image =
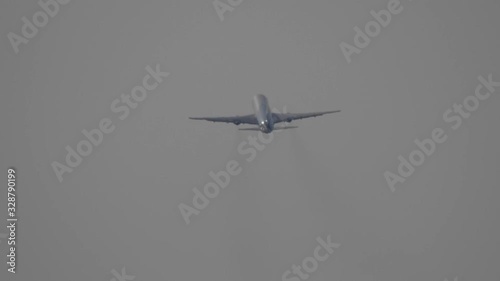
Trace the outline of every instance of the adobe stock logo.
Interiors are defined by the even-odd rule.
[[[370,21],[366,23],[364,28],[364,32],[357,26],[354,27],[354,31],[357,33],[354,36],[354,46],[344,42],[341,42],[340,45],[342,52],[348,63],[352,62],[351,61],[351,57],[354,53],[356,54],[360,54],[362,49],[366,48],[371,41],[370,37],[373,38],[377,37],[380,34],[382,27],[387,27],[391,20],[392,16],[401,13],[403,8],[399,0],[390,0],[387,4],[387,10],[382,9],[378,13],[371,9],[370,13],[375,20],[376,21]]]
[[[209,199],[215,199],[219,194],[221,189],[225,189],[230,183],[231,176],[236,176],[242,172],[239,162],[235,160],[231,160],[226,163],[226,169],[215,173],[210,170],[209,175],[213,180],[213,182],[208,182],[203,188],[203,193],[196,187],[192,189],[194,196],[192,200],[193,207],[183,203],[179,203],[178,207],[187,226],[190,222],[190,217],[193,215],[199,215],[201,210],[205,209],[208,205],[210,201]],[[242,141],[237,147],[238,153],[241,155],[250,155],[245,159],[248,163],[256,159],[257,151],[263,151],[267,144],[271,143],[274,138],[274,131],[270,133],[265,137],[263,133],[259,131],[258,134],[258,138],[252,135],[247,136],[248,141]],[[286,106],[283,109],[283,113],[287,113]],[[273,112],[279,112],[273,107]]]
[[[55,17],[58,13],[60,9],[60,5],[64,5],[68,4],[71,0],[39,0],[38,5],[43,9],[34,13],[32,17],[32,22],[27,18],[23,16],[21,19],[24,25],[21,28],[21,32],[22,36],[17,34],[13,32],[9,32],[7,36],[15,53],[18,54],[19,52],[19,47],[21,43],[26,44],[28,43],[30,39],[34,38],[38,32],[38,28],[43,28],[48,24],[49,20],[49,16],[51,18]]]
[[[402,183],[415,172],[415,167],[421,166],[424,162],[426,158],[431,156],[436,150],[437,144],[441,144],[445,142],[448,137],[443,129],[439,128],[435,128],[431,133],[431,137],[421,140],[415,138],[414,142],[418,148],[412,151],[408,157],[409,161],[405,159],[402,155],[398,155],[399,164],[397,170],[397,175],[389,171],[384,172],[384,176],[392,192],[394,192],[396,183]],[[450,129],[456,130],[462,125],[463,119],[467,119],[471,117],[471,113],[475,111],[479,108],[480,103],[485,101],[496,91],[495,87],[500,87],[500,81],[496,82],[492,80],[492,74],[489,74],[487,81],[483,76],[478,76],[479,84],[476,86],[474,95],[469,95],[459,104],[454,104],[452,109],[446,110],[443,115],[443,119],[445,123],[453,123]],[[488,91],[482,91],[484,87]]]
[[[111,270],[111,273],[116,277],[114,278],[113,278],[109,281],[131,281],[135,279],[136,277],[131,275],[127,275],[125,271],[125,267],[124,266],[121,270],[121,274],[116,271],[115,269]]]
[[[224,20],[224,13],[228,11],[232,12],[235,8],[236,7],[240,5],[243,1],[244,0],[226,0],[228,4],[225,3],[220,0],[215,0],[214,2],[213,0],[213,5],[219,17],[221,22]]]
[[[321,237],[317,237],[316,240],[319,244],[314,250],[313,257],[310,256],[303,259],[302,262],[302,266],[293,264],[292,267],[292,271],[288,270],[282,274],[282,281],[296,281],[305,280],[309,279],[310,275],[314,273],[318,269],[319,265],[318,262],[323,262],[327,260],[332,253],[333,255],[334,249],[340,248],[340,244],[334,243],[331,242],[331,235],[327,235],[326,243]],[[289,277],[292,273],[298,276]],[[324,254],[320,254],[320,250],[324,250]],[[301,268],[304,269],[305,272],[301,271]]]
[[[62,182],[64,173],[70,173],[83,162],[83,157],[89,156],[95,148],[100,145],[103,141],[105,134],[109,134],[114,131],[116,127],[110,118],[102,118],[99,122],[99,127],[88,131],[84,129],[81,131],[86,139],[80,140],[76,145],[76,152],[69,144],[65,148],[67,152],[65,159],[65,165],[55,161],[51,163],[52,168],[59,181]],[[119,114],[118,119],[123,120],[129,116],[131,109],[135,109],[139,103],[144,101],[148,95],[148,91],[154,91],[170,73],[160,71],[160,65],[156,63],[156,70],[154,70],[148,65],[145,69],[147,73],[142,80],[142,84],[132,88],[130,94],[121,94],[120,98],[117,98],[111,103],[110,108],[113,113]]]

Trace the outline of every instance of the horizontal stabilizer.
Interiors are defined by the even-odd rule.
[[[252,131],[260,131],[260,129],[258,128],[240,128],[237,130],[247,131],[245,130]]]
[[[298,128],[298,126],[282,126],[280,127],[276,127],[272,130],[274,131],[278,131],[280,130],[289,129]],[[260,131],[260,129],[255,127],[251,127],[249,128],[240,128],[237,130],[250,131]]]
[[[291,129],[298,128],[298,126],[285,126],[281,127],[275,127],[274,130],[277,131],[287,129]]]

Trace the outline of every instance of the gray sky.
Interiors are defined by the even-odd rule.
[[[245,0],[219,17],[212,1],[116,1],[74,1],[59,5],[59,11],[16,51],[7,34],[23,35],[23,16],[33,23],[33,15],[42,9],[35,1],[5,2],[0,10],[2,102],[0,106],[2,186],[6,186],[8,167],[17,168],[18,227],[16,275],[0,269],[0,280],[111,280],[123,268],[138,281],[177,280],[282,280],[283,273],[312,255],[320,237],[341,245],[309,275],[308,280],[379,281],[416,280],[496,280],[500,277],[499,158],[500,87],[477,106],[455,131],[442,115],[474,94],[480,76],[500,82],[498,26],[499,1],[401,0],[402,10],[348,62],[340,46],[342,42],[354,46],[355,26],[363,29],[373,18],[369,11],[386,9],[390,0],[288,1]],[[343,110],[336,114],[292,122],[299,128],[274,133],[272,141],[249,162],[237,147],[258,132],[238,131],[235,125],[188,120],[189,116],[232,116],[252,113],[251,99],[254,94],[265,94],[274,108],[291,112]],[[224,170],[229,160],[237,161],[241,170],[217,196],[186,225],[178,207],[182,203],[193,207],[194,187],[200,190],[212,180],[208,173]],[[387,171],[398,175],[399,155],[408,160],[410,153],[418,148],[413,140],[431,138],[435,128],[442,128],[448,138],[403,182],[396,183],[393,192],[383,175]],[[79,142],[87,139],[81,131],[96,129],[105,117],[116,127],[71,171],[59,181],[51,165],[55,161],[66,165],[66,145],[76,150]],[[114,100],[142,85],[149,65],[154,71],[157,65],[161,71],[170,73],[123,120],[110,108]],[[0,217],[6,224],[7,190],[0,192]],[[0,237],[0,254],[8,255],[7,240]]]

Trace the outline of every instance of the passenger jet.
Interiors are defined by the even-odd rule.
[[[255,128],[243,128],[239,130],[251,130],[260,131],[263,133],[268,134],[275,130],[295,128],[297,126],[277,127],[275,129],[274,125],[278,123],[285,122],[289,123],[294,120],[307,118],[320,116],[326,114],[340,112],[340,110],[309,113],[275,113],[271,111],[268,103],[268,99],[263,95],[260,94],[253,97],[253,104],[254,114],[244,115],[245,116],[222,117],[189,117],[190,119],[199,120],[203,120],[215,122],[219,122],[232,123],[236,125],[245,124],[259,125]]]

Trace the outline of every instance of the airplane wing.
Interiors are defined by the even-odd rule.
[[[219,122],[232,123],[236,125],[243,124],[254,124],[254,125],[258,124],[257,118],[256,118],[254,114],[250,114],[250,115],[239,116],[227,117],[189,117],[189,119],[198,120],[204,120],[214,122]]]
[[[274,121],[275,123],[286,122],[290,122],[294,120],[307,118],[321,116],[321,115],[333,113],[340,112],[340,110],[337,110],[333,111],[316,112],[310,113],[272,113],[273,115]]]

